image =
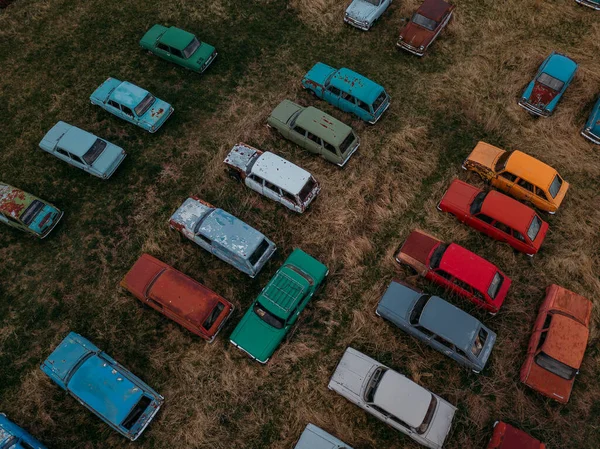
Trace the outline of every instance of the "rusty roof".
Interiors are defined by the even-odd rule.
[[[569,317],[556,313],[552,315],[552,319],[548,333],[542,347],[543,352],[553,358],[573,368],[578,369],[581,365],[587,344],[589,335],[589,330],[583,325]]]
[[[0,183],[0,211],[6,215],[9,215],[17,220],[24,211],[33,201],[37,199],[35,196],[9,185]]]
[[[438,22],[441,20],[446,12],[451,6],[450,4],[442,0],[425,0],[418,9],[416,12],[426,17],[434,20]]]

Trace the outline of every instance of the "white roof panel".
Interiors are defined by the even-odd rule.
[[[252,173],[294,195],[298,194],[306,184],[311,177],[310,173],[294,164],[270,152],[264,152],[257,160],[252,168]]]

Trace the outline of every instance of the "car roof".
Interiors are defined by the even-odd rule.
[[[535,213],[532,209],[516,200],[496,191],[491,191],[486,195],[481,208],[482,213],[500,221],[510,227],[522,233],[526,233],[534,217]]]
[[[577,64],[572,60],[564,55],[557,53],[553,53],[547,58],[547,62],[543,70],[543,72],[548,74],[562,81],[566,82],[577,68]]]
[[[166,30],[160,39],[160,42],[166,45],[179,50],[183,51],[188,44],[194,39],[195,35],[179,28],[172,26]]]
[[[511,152],[506,165],[506,170],[520,178],[524,179],[541,188],[548,188],[557,174],[557,171],[548,165],[533,157],[520,151],[516,150]]]
[[[581,365],[587,344],[589,335],[588,328],[570,317],[555,313],[552,317],[551,323],[545,340],[541,348],[544,353],[561,362],[573,368],[578,369]]]
[[[200,233],[236,255],[245,259],[249,258],[252,254],[265,238],[263,234],[236,217],[221,209],[214,209],[203,221],[199,229]]]
[[[372,104],[379,95],[384,91],[383,87],[371,80],[347,68],[341,68],[335,73],[331,79],[330,84],[335,87],[354,96],[367,104]]]
[[[294,449],[340,449],[351,448],[338,439],[313,424],[308,424],[300,438]]]
[[[306,184],[311,177],[310,173],[294,164],[270,152],[264,152],[256,161],[252,168],[252,173],[294,195],[298,194]]]
[[[474,287],[481,292],[486,293],[490,285],[495,274],[499,271],[495,265],[483,258],[455,243],[451,243],[447,248],[442,257],[440,263],[439,268]]]
[[[126,106],[133,109],[144,99],[149,92],[127,81],[123,81],[120,85],[116,87],[112,93],[111,92],[110,98],[118,103]]]
[[[259,298],[259,302],[272,313],[281,318],[287,318],[288,313],[296,306],[307,290],[309,286],[308,281],[296,271],[292,269],[290,265],[284,264],[264,288],[260,294]]]
[[[36,197],[24,191],[6,184],[0,183],[0,210],[4,215],[9,215],[17,220],[21,215],[33,201],[37,199]]]
[[[426,17],[439,22],[442,18],[450,6],[448,3],[442,0],[425,0],[418,9],[416,12]]]
[[[311,106],[301,111],[295,122],[295,124],[300,126],[309,132],[320,137],[329,143],[337,147],[341,144],[352,131],[351,127],[320,110]]]
[[[74,126],[73,126],[59,139],[59,147],[77,156],[82,157],[91,147],[97,139],[95,135]]]

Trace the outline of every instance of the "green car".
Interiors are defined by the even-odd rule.
[[[245,352],[260,363],[266,363],[272,355],[296,321],[302,311],[324,281],[328,273],[327,267],[300,249],[295,249],[253,303],[233,332],[230,338],[232,344]]]
[[[175,27],[168,28],[157,24],[152,27],[143,37],[140,41],[140,46],[150,52],[164,59],[196,72],[201,73],[205,71],[217,55],[215,47],[201,41],[193,34]]]

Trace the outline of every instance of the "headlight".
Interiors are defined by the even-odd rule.
[[[590,132],[591,131],[591,127],[587,127],[586,126],[585,131]]]
[[[424,50],[425,47],[422,45],[419,47],[419,50]]]
[[[399,41],[402,41],[403,40],[403,36],[401,34],[399,37]]]

